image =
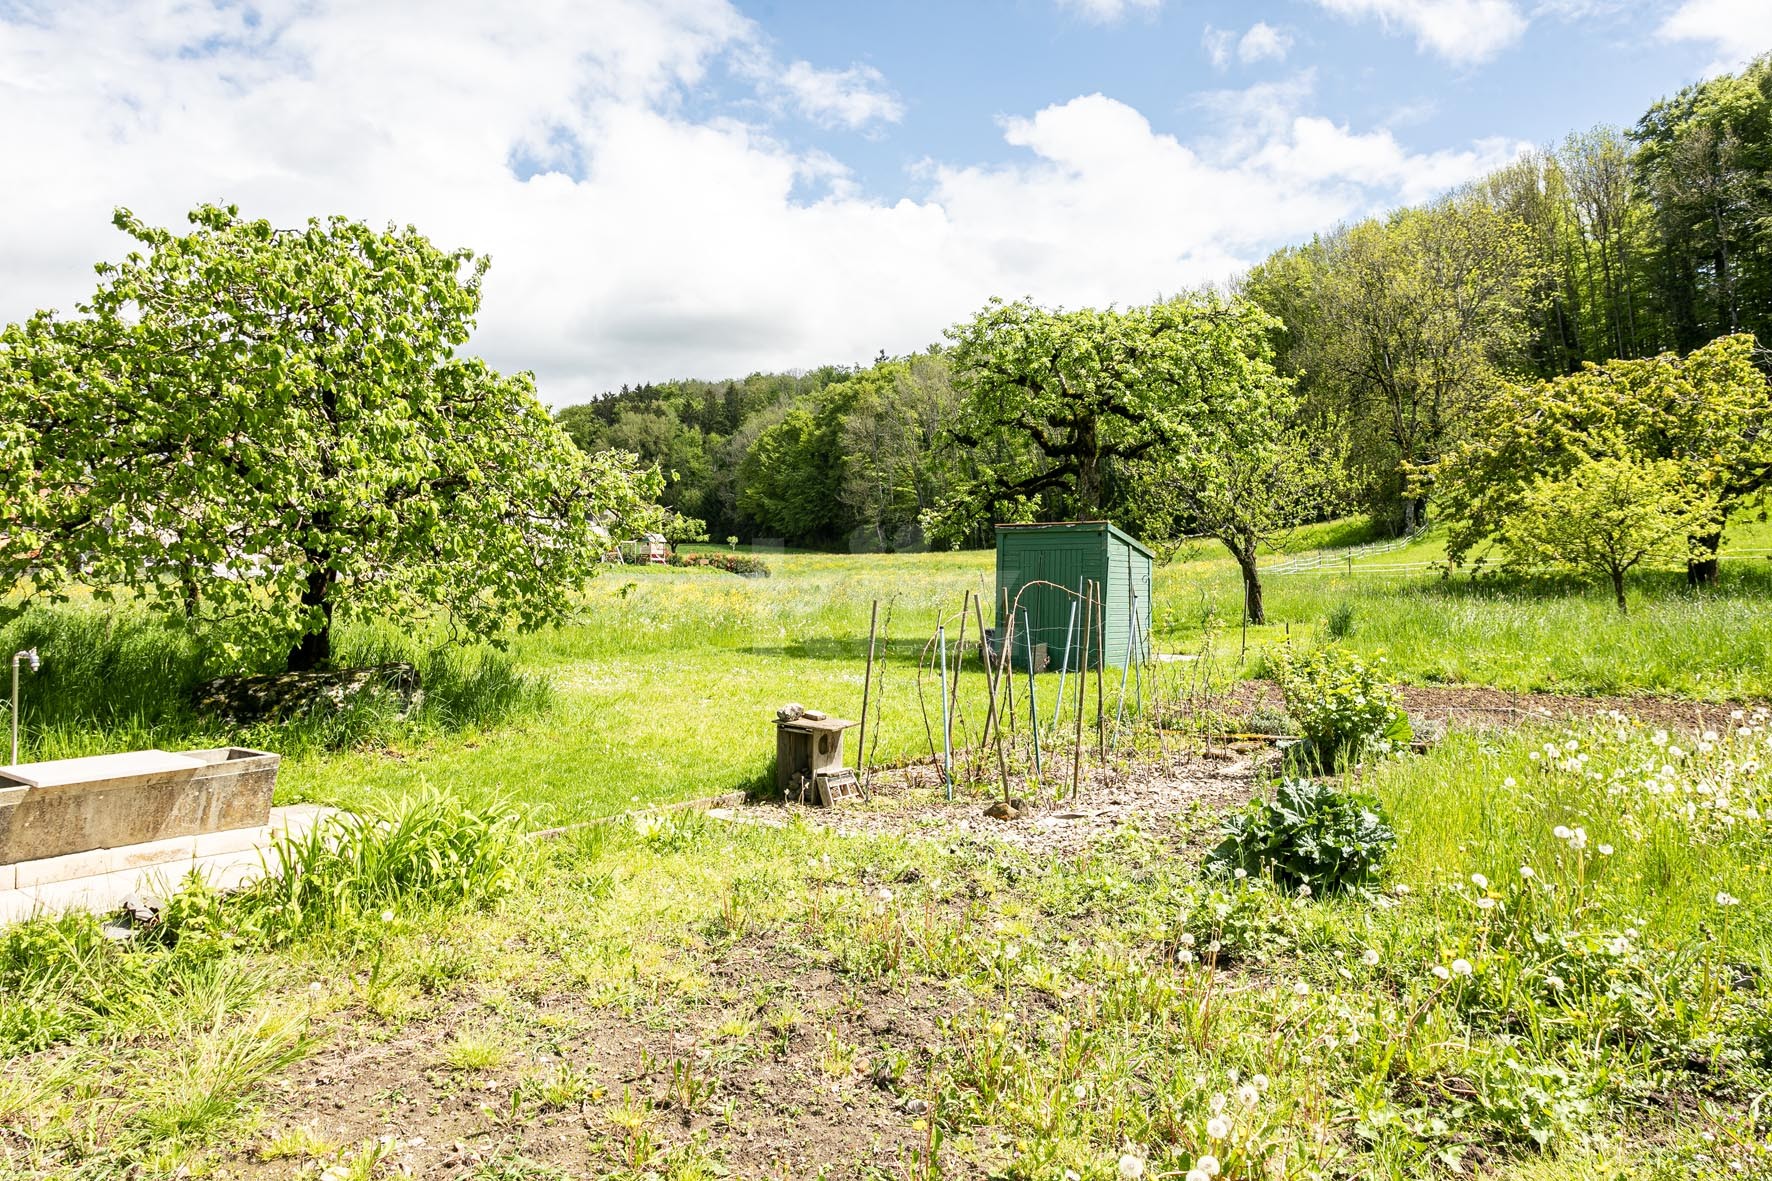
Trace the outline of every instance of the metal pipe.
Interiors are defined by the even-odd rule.
[[[1028,705],[1030,716],[1030,732],[1036,782],[1042,777],[1041,755],[1039,731],[1031,621],[1025,608],[1023,614],[1023,632],[1027,663],[1028,695]]]
[[[41,662],[37,649],[33,647],[27,650],[16,652],[12,660],[11,738],[11,766],[18,766],[19,753],[20,677],[20,664],[24,661],[28,661],[34,674],[40,670]]]
[[[945,626],[938,626],[937,641],[940,664],[940,686],[943,737],[943,775],[947,798],[951,800],[953,796],[951,715],[948,694],[947,648],[945,634]]]
[[[1064,699],[1065,682],[1073,639],[1079,601],[1072,599],[1060,677],[1052,725],[1055,731],[1055,736]]]

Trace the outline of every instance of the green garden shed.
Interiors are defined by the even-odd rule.
[[[1034,645],[1046,644],[1048,670],[1083,667],[1081,613],[1067,653],[1066,642],[1074,596],[1056,587],[1078,591],[1085,579],[1101,583],[1106,624],[1103,638],[1091,633],[1087,665],[1092,666],[1105,638],[1105,664],[1117,669],[1149,652],[1151,631],[1152,553],[1145,545],[1107,521],[1085,521],[1042,524],[1000,524],[996,528],[997,635],[1003,634],[1005,601],[1020,603],[1014,657],[1017,664],[1023,664],[1021,630],[1028,627]],[[1047,582],[1057,586],[1028,585]]]

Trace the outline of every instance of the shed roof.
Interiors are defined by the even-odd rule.
[[[1155,555],[1147,546],[1109,521],[1101,520],[1080,520],[1042,523],[999,523],[994,527],[998,532],[1085,529],[1103,529],[1140,552],[1146,557],[1154,560]]]

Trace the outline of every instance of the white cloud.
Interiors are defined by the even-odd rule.
[[[1386,30],[1396,25],[1414,34],[1420,47],[1459,65],[1486,61],[1519,39],[1529,23],[1515,0],[1315,0],[1320,7],[1338,15],[1355,18],[1378,18]]]
[[[1209,24],[1204,27],[1202,38],[1202,45],[1211,64],[1218,69],[1224,69],[1229,63],[1236,38],[1234,30],[1220,29]]]
[[[1680,7],[1669,15],[1658,30],[1661,37],[1670,40],[1708,42],[1720,56],[1717,68],[1728,69],[1772,48],[1772,4],[1765,0],[1684,0]]]
[[[1115,23],[1134,11],[1153,13],[1161,8],[1165,0],[1058,0],[1060,7],[1071,11],[1088,20],[1098,23]]]
[[[1257,22],[1243,36],[1238,44],[1238,56],[1245,64],[1266,60],[1281,61],[1286,57],[1293,43],[1292,35],[1263,22]]]
[[[1412,153],[1385,131],[1361,131],[1314,116],[1310,75],[1209,97],[1217,139],[1189,143],[1156,131],[1139,111],[1104,95],[1083,96],[1002,122],[1009,164],[926,161],[910,179],[913,195],[887,200],[862,194],[841,158],[792,146],[793,121],[759,122],[784,93],[745,66],[767,52],[758,31],[721,0],[559,0],[517,18],[472,0],[286,0],[251,23],[234,5],[87,0],[44,9],[33,23],[0,24],[0,159],[31,162],[32,183],[0,187],[0,322],[48,305],[67,309],[93,290],[92,263],[128,249],[108,223],[113,204],[174,227],[193,204],[220,199],[287,226],[326,213],[417,225],[444,246],[468,245],[493,256],[475,348],[503,370],[535,369],[546,400],[573,402],[629,381],[847,361],[920,348],[995,293],[1069,305],[1136,301],[1230,275],[1278,244],[1462,181],[1504,158],[1507,144]],[[709,95],[721,68],[758,86],[758,100],[718,105]],[[864,101],[829,117],[885,118]],[[874,75],[858,89],[888,94]]]
[[[857,65],[845,70],[822,70],[805,61],[796,61],[783,73],[782,80],[802,113],[818,122],[860,128],[875,122],[898,122],[904,114],[903,102],[887,87],[881,72],[871,66]]]

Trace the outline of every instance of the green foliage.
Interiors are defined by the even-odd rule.
[[[1658,557],[1683,558],[1690,537],[1710,534],[1720,528],[1721,516],[1713,501],[1687,484],[1676,462],[1607,458],[1587,461],[1560,478],[1538,477],[1521,492],[1511,514],[1502,522],[1500,538],[1511,563],[1530,569],[1568,570],[1585,577],[1604,578],[1610,581],[1619,611],[1626,611],[1625,575],[1641,563]]]
[[[476,808],[447,792],[425,790],[360,813],[331,813],[300,835],[277,835],[266,855],[283,871],[260,880],[237,903],[272,943],[284,943],[320,931],[335,931],[365,924],[379,914],[389,921],[412,909],[476,907],[496,899],[515,884],[526,862],[520,815],[497,803]]]
[[[1257,799],[1225,822],[1223,840],[1208,853],[1207,868],[1222,875],[1239,869],[1250,875],[1268,876],[1287,890],[1308,887],[1311,894],[1333,894],[1370,883],[1397,840],[1379,804],[1372,797],[1342,789],[1331,782],[1292,777],[1279,783],[1272,800]]]
[[[1351,764],[1367,755],[1388,753],[1412,739],[1411,727],[1393,692],[1378,675],[1378,670],[1343,648],[1329,645],[1302,652],[1283,651],[1276,669],[1288,714],[1298,722],[1303,739],[1302,748],[1294,748],[1295,760],[1327,771]]]
[[[977,317],[950,330],[955,384],[964,396],[952,435],[970,453],[975,470],[951,498],[924,517],[931,536],[958,542],[994,521],[1113,515],[1137,525],[1140,505],[1157,473],[1134,465],[1197,446],[1209,421],[1226,418],[1245,403],[1281,388],[1268,361],[1267,334],[1276,326],[1272,318],[1248,300],[1190,296],[1130,309],[1060,311],[994,300]]]
[[[508,378],[456,353],[472,329],[486,263],[466,251],[443,252],[413,229],[380,231],[339,217],[286,232],[211,205],[191,213],[193,231],[181,237],[119,210],[115,222],[143,248],[100,270],[104,282],[75,320],[41,313],[0,333],[0,444],[9,460],[0,474],[0,581],[57,599],[76,581],[107,598],[120,590],[197,623],[228,621],[216,641],[234,662],[285,653],[293,668],[327,662],[335,615],[401,618],[442,607],[467,634],[494,637],[511,623],[530,629],[564,616],[566,594],[596,570],[600,547],[590,525],[601,518],[645,523],[658,479],[625,454],[581,455],[541,409],[528,374]]]
[[[1418,525],[1418,495],[1408,487],[1411,467],[1436,461],[1493,389],[1501,371],[1515,362],[1528,334],[1529,316],[1540,291],[1541,265],[1523,224],[1486,201],[1463,196],[1339,230],[1304,247],[1279,253],[1252,272],[1246,291],[1284,320],[1283,371],[1303,374],[1302,390],[1308,402],[1328,421],[1344,421],[1353,441],[1355,470],[1381,510],[1400,506],[1403,526]]]
[[[1678,515],[1706,500],[1728,513],[1759,497],[1772,475],[1772,385],[1757,364],[1754,338],[1740,334],[1719,339],[1685,357],[1669,353],[1649,358],[1585,365],[1579,372],[1542,382],[1509,384],[1474,422],[1470,438],[1449,456],[1435,479],[1451,525],[1446,548],[1453,561],[1461,561],[1503,530],[1531,499],[1542,502],[1545,484],[1569,479],[1577,469],[1601,460],[1628,462],[1658,491],[1628,496],[1634,501],[1661,499]],[[1707,556],[1722,534],[1720,518],[1712,526],[1690,521],[1692,535],[1704,539],[1699,556]],[[1593,469],[1579,483],[1591,492],[1605,481],[1604,469]]]

